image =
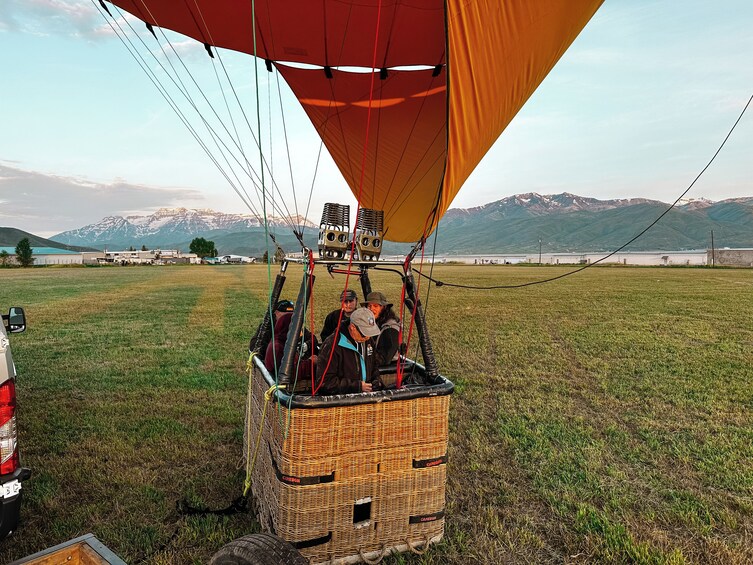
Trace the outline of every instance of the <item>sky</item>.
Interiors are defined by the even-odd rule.
[[[456,197],[452,207],[469,208],[527,191],[550,195],[565,192],[602,199],[640,197],[672,202],[684,191],[713,155],[753,92],[753,4],[750,0],[607,0],[588,25],[487,154]],[[100,221],[105,216],[150,213],[162,207],[208,208],[222,212],[251,213],[243,200],[220,173],[126,49],[91,0],[2,0],[0,19],[0,224],[47,236]],[[266,152],[282,193],[276,202],[317,222],[324,202],[355,203],[334,164],[324,152],[318,164],[319,138],[292,94],[260,66],[259,103],[264,111],[261,139],[278,149]],[[687,197],[715,200],[753,195],[753,111],[748,110],[722,152]],[[214,71],[202,45],[171,33],[170,42],[219,109],[225,102]],[[235,93],[248,109],[248,120],[256,127],[253,58],[222,51],[221,58],[234,82]],[[278,109],[278,87],[285,108],[284,131]],[[143,51],[159,51],[153,39]],[[292,163],[279,147],[289,146]],[[149,42],[142,25],[135,28]],[[252,195],[256,214],[262,208]],[[156,63],[147,63],[164,77]]]

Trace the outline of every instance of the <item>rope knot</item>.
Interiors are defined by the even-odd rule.
[[[277,390],[282,390],[286,388],[286,385],[282,384],[280,385],[272,385],[265,393],[265,399],[268,403],[271,400],[274,394]]]

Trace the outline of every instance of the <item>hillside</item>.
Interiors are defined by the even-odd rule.
[[[32,247],[49,247],[74,251],[97,251],[94,248],[86,246],[77,246],[69,245],[48,239],[43,238],[16,228],[8,227],[0,227],[0,247],[15,247],[22,238],[28,238]]]

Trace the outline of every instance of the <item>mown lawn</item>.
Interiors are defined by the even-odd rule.
[[[441,371],[457,384],[451,407],[446,540],[425,555],[389,557],[387,563],[753,563],[753,273],[749,270],[596,267],[550,284],[511,290],[481,291],[432,286],[428,300],[428,319]],[[259,529],[252,515],[183,517],[175,511],[179,499],[221,508],[240,494],[244,476],[238,465],[241,456],[246,382],[244,372],[248,339],[263,312],[268,270],[263,266],[0,269],[0,310],[16,304],[26,309],[30,329],[11,338],[18,371],[20,445],[23,465],[33,468],[33,478],[24,485],[23,527],[0,547],[0,562],[7,562],[90,531],[129,563],[204,563],[225,542]],[[485,285],[522,283],[566,272],[561,267],[437,266],[432,276],[450,282]],[[314,306],[319,322],[336,303],[335,292],[343,284],[322,272],[318,276]],[[372,284],[397,302],[399,295],[393,275],[375,273]],[[291,269],[286,296],[293,299],[299,285],[298,271]]]

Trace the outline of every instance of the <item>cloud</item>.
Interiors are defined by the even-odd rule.
[[[3,0],[3,7],[0,11],[0,31],[12,31],[40,35],[70,36],[85,37],[91,39],[113,36],[113,32],[110,27],[103,19],[98,9],[92,2],[65,0]]]
[[[77,228],[98,221],[107,216],[149,212],[161,207],[201,205],[205,200],[200,191],[178,188],[160,188],[131,184],[119,178],[110,183],[97,183],[86,179],[65,177],[24,170],[0,162],[0,225],[22,229],[37,234],[50,234]]]

